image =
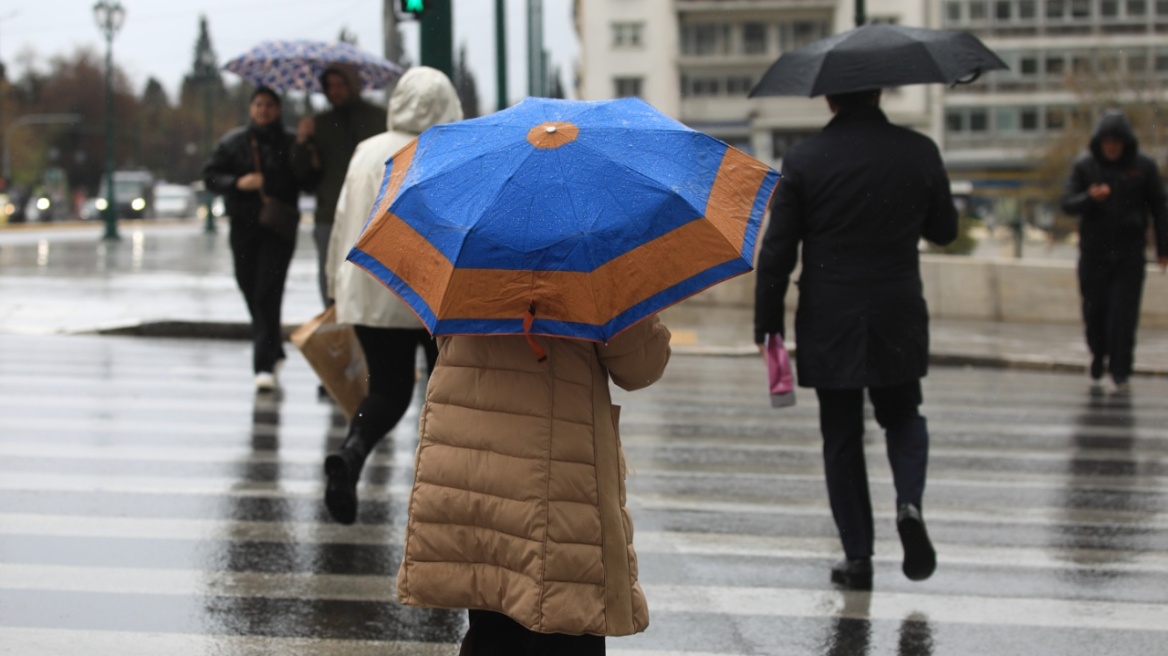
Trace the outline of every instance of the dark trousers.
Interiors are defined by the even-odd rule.
[[[1143,288],[1146,272],[1146,263],[1142,255],[1115,260],[1100,259],[1080,260],[1078,268],[1083,315],[1087,345],[1094,359],[1107,362],[1107,370],[1115,381],[1122,382],[1129,378],[1133,370],[1134,354]]]
[[[229,239],[233,256],[235,277],[250,314],[253,343],[253,368],[255,372],[272,372],[277,361],[286,357],[282,346],[281,311],[286,278],[295,247],[295,240],[288,240],[253,223],[232,222]]]
[[[587,635],[543,634],[530,631],[505,615],[491,611],[469,610],[470,626],[463,640],[459,656],[603,656],[605,652],[605,642],[602,636]]]
[[[432,371],[437,355],[436,343],[425,329],[406,329],[384,328],[356,325],[355,330],[365,354],[368,373],[369,391],[359,406],[353,423],[359,424],[362,438],[369,450],[396,425],[408,408],[412,399],[415,381],[416,348],[421,345],[425,348],[428,367]]]
[[[869,558],[873,553],[874,529],[863,442],[864,424],[864,389],[815,389],[818,397],[827,489],[833,515],[847,558]],[[897,495],[897,504],[912,503],[920,509],[924,491],[928,454],[928,436],[925,420],[917,411],[923,399],[919,380],[895,386],[868,390],[877,422],[885,429],[887,450]]]

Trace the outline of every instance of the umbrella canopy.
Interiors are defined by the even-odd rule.
[[[718,282],[750,270],[761,220],[779,176],[764,164],[718,140],[672,120],[637,98],[594,102],[530,98],[509,109],[483,118],[432,127],[390,160],[382,188],[365,230],[348,257],[390,287],[415,311],[432,334],[538,334],[606,341],[633,323]]]
[[[971,33],[883,24],[868,24],[812,43],[781,55],[762,77],[748,96],[813,96],[844,93],[914,84],[971,82],[983,72],[1009,67]]]
[[[368,53],[348,43],[305,40],[277,40],[263,42],[241,55],[225,63],[222,69],[236,74],[253,84],[267,86],[281,91],[296,90],[322,91],[319,78],[328,64],[345,63],[357,67],[364,89],[381,89],[400,76],[402,69],[397,64]]]

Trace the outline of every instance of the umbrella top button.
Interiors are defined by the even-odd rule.
[[[577,126],[569,122],[544,122],[532,128],[527,135],[527,141],[537,148],[542,149],[554,149],[576,140],[580,131]]]

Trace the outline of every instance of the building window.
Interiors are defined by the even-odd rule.
[[[726,24],[703,23],[687,25],[682,29],[682,53],[688,55],[701,55],[730,54],[730,25]]]
[[[946,131],[952,133],[959,133],[965,131],[965,115],[960,111],[954,110],[946,111]]]
[[[612,41],[613,48],[640,48],[643,44],[643,23],[613,23],[612,25],[613,43]]]
[[[1168,17],[1168,0],[1157,0],[1156,5],[1156,13],[1158,17]]]
[[[767,51],[767,27],[765,24],[756,22],[748,22],[743,25],[743,53],[749,55],[765,54]]]
[[[1036,132],[1039,128],[1039,116],[1037,108],[1023,108],[1019,114],[1019,127],[1024,132]]]
[[[962,3],[957,1],[949,1],[945,3],[946,19],[947,22],[958,23],[962,21]]]
[[[988,129],[988,115],[986,109],[974,109],[969,111],[969,130],[972,132],[980,132],[985,133]]]
[[[727,79],[726,84],[727,94],[731,96],[746,96],[750,92],[754,85],[753,79],[748,76],[732,76]]]
[[[1100,14],[1102,17],[1113,18],[1118,17],[1119,13],[1119,0],[1101,0],[1100,9]]]
[[[1062,76],[1065,72],[1065,59],[1060,55],[1054,55],[1052,56],[1047,56],[1045,63],[1045,68],[1047,76]]]
[[[1019,71],[1022,76],[1027,77],[1031,77],[1037,75],[1038,71],[1038,60],[1036,56],[1030,55],[1020,57],[1019,66]]]
[[[1126,5],[1126,14],[1130,17],[1144,17],[1147,13],[1147,4],[1146,0],[1127,0]]]
[[[1047,18],[1060,19],[1064,17],[1065,9],[1064,0],[1046,0],[1046,9],[1045,13]]]
[[[638,77],[622,77],[618,78],[614,78],[614,93],[615,97],[629,97],[642,95],[642,78]]]
[[[1148,69],[1146,53],[1133,53],[1127,57],[1126,66],[1129,73],[1141,75],[1146,73]]]
[[[1018,15],[1020,19],[1033,20],[1037,15],[1037,0],[1020,0],[1018,7]]]
[[[997,108],[995,111],[995,127],[997,132],[1001,133],[1018,131],[1018,111],[1014,108]]]
[[[1011,0],[996,0],[995,5],[995,19],[999,21],[1010,21],[1013,7],[1012,6]]]
[[[972,0],[969,5],[969,18],[971,22],[984,22],[988,17],[987,0]]]
[[[1071,0],[1071,14],[1073,19],[1086,19],[1091,17],[1091,4],[1090,0]]]

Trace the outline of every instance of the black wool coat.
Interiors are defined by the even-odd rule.
[[[759,253],[755,310],[755,338],[760,344],[767,333],[784,333],[784,302],[790,277],[798,262],[801,243],[803,260],[796,317],[796,359],[798,384],[803,387],[842,389],[892,386],[924,377],[928,361],[928,315],[919,270],[919,242],[922,237],[939,245],[951,242],[957,235],[957,218],[947,175],[938,148],[926,135],[891,124],[878,107],[841,110],[821,132],[793,148],[784,159],[781,177]]]

